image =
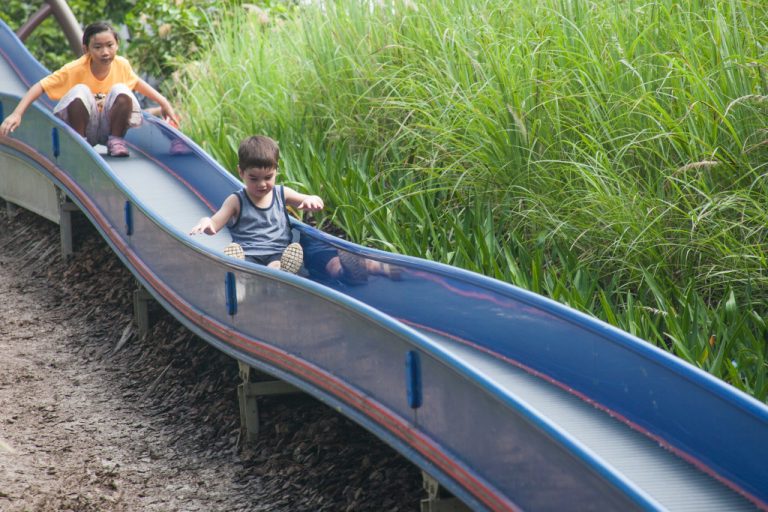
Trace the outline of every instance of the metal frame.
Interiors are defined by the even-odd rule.
[[[59,24],[68,41],[70,48],[74,54],[79,56],[83,53],[82,44],[82,30],[66,0],[45,0],[44,4],[17,30],[16,34],[21,41],[25,41],[40,24],[52,14]]]

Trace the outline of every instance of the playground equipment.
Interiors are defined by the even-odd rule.
[[[78,210],[85,214],[141,285],[135,304],[154,299],[200,337],[235,358],[241,366],[243,420],[255,430],[251,397],[262,390],[249,381],[252,368],[284,382],[271,384],[273,392],[297,389],[310,393],[371,431],[424,470],[429,498],[422,503],[422,510],[446,510],[461,506],[444,495],[444,488],[473,510],[768,510],[768,407],[745,394],[637,338],[553,301],[477,274],[415,258],[363,248],[295,222],[296,231],[335,248],[401,268],[401,281],[375,275],[363,286],[349,286],[333,280],[315,281],[228,258],[221,251],[230,240],[226,230],[213,237],[188,237],[187,230],[200,216],[209,214],[240,184],[189,139],[157,118],[146,115],[142,128],[129,130],[130,159],[110,159],[102,146],[92,148],[50,112],[51,102],[44,97],[29,109],[13,137],[0,137],[0,197],[61,224],[63,254],[72,254],[70,214]],[[47,73],[6,25],[0,27],[0,116],[11,112],[26,89]],[[171,142],[180,138],[191,150],[184,155],[170,151]]]

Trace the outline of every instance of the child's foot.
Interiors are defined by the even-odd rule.
[[[303,249],[299,243],[291,243],[284,250],[280,260],[280,269],[294,274],[298,274],[302,267],[303,263]]]
[[[125,140],[121,137],[109,136],[107,143],[108,154],[113,157],[128,157],[129,154]]]
[[[243,260],[245,259],[245,255],[242,247],[238,244],[233,242],[226,246],[223,250],[224,254],[230,257]]]
[[[368,273],[365,259],[354,254],[342,251],[339,251],[339,256],[342,272],[340,278],[344,283],[352,285],[357,285],[366,283],[368,280]]]

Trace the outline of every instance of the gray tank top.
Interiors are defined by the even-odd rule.
[[[260,208],[254,205],[248,196],[244,188],[235,193],[239,201],[240,207],[240,214],[229,227],[233,241],[241,245],[246,255],[259,256],[265,256],[281,253],[292,241],[291,229],[286,210],[283,186],[276,186],[273,190],[272,204],[266,208]]]

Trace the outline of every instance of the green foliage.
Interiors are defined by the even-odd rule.
[[[131,41],[127,52],[133,66],[154,77],[167,77],[182,63],[196,57],[202,39],[207,34],[203,31],[209,27],[208,20],[210,16],[215,16],[218,10],[237,4],[240,0],[231,0],[224,2],[217,0],[183,0],[169,1],[147,0],[135,0],[135,7],[126,15],[125,22],[131,33]]]
[[[326,197],[329,208],[323,222],[336,224],[355,241],[468,268],[533,290],[597,316],[662,347],[765,400],[768,395],[766,353],[768,210],[766,110],[768,103],[767,3],[746,0],[633,2],[537,0],[398,0],[375,2],[350,0],[303,7],[297,17],[266,25],[252,14],[236,12],[220,21],[199,62],[184,67],[179,93],[191,125],[184,128],[223,163],[234,169],[234,148],[244,135],[263,132],[280,140],[287,177]]]
[[[180,64],[196,57],[202,41],[207,35],[211,22],[223,11],[241,5],[241,0],[68,0],[69,4],[76,18],[83,27],[93,22],[105,20],[117,27],[124,26],[128,29],[130,40],[121,42],[121,52],[140,73],[162,80],[170,76]],[[26,44],[31,53],[50,70],[57,69],[74,57],[62,32],[54,18],[50,16],[32,34]],[[7,0],[0,8],[0,17],[15,31],[43,4],[43,0]],[[296,8],[297,0],[261,0],[248,3],[248,8],[262,16],[287,17]]]
[[[39,26],[33,32],[25,43],[30,52],[45,66],[49,69],[57,69],[74,58],[67,41],[54,17],[51,15]],[[78,21],[84,26],[90,23],[106,19],[118,24],[122,23],[126,14],[133,6],[135,0],[68,0],[69,5]],[[17,30],[44,4],[42,0],[33,1],[27,0],[5,0],[0,6],[0,16],[12,29]]]

